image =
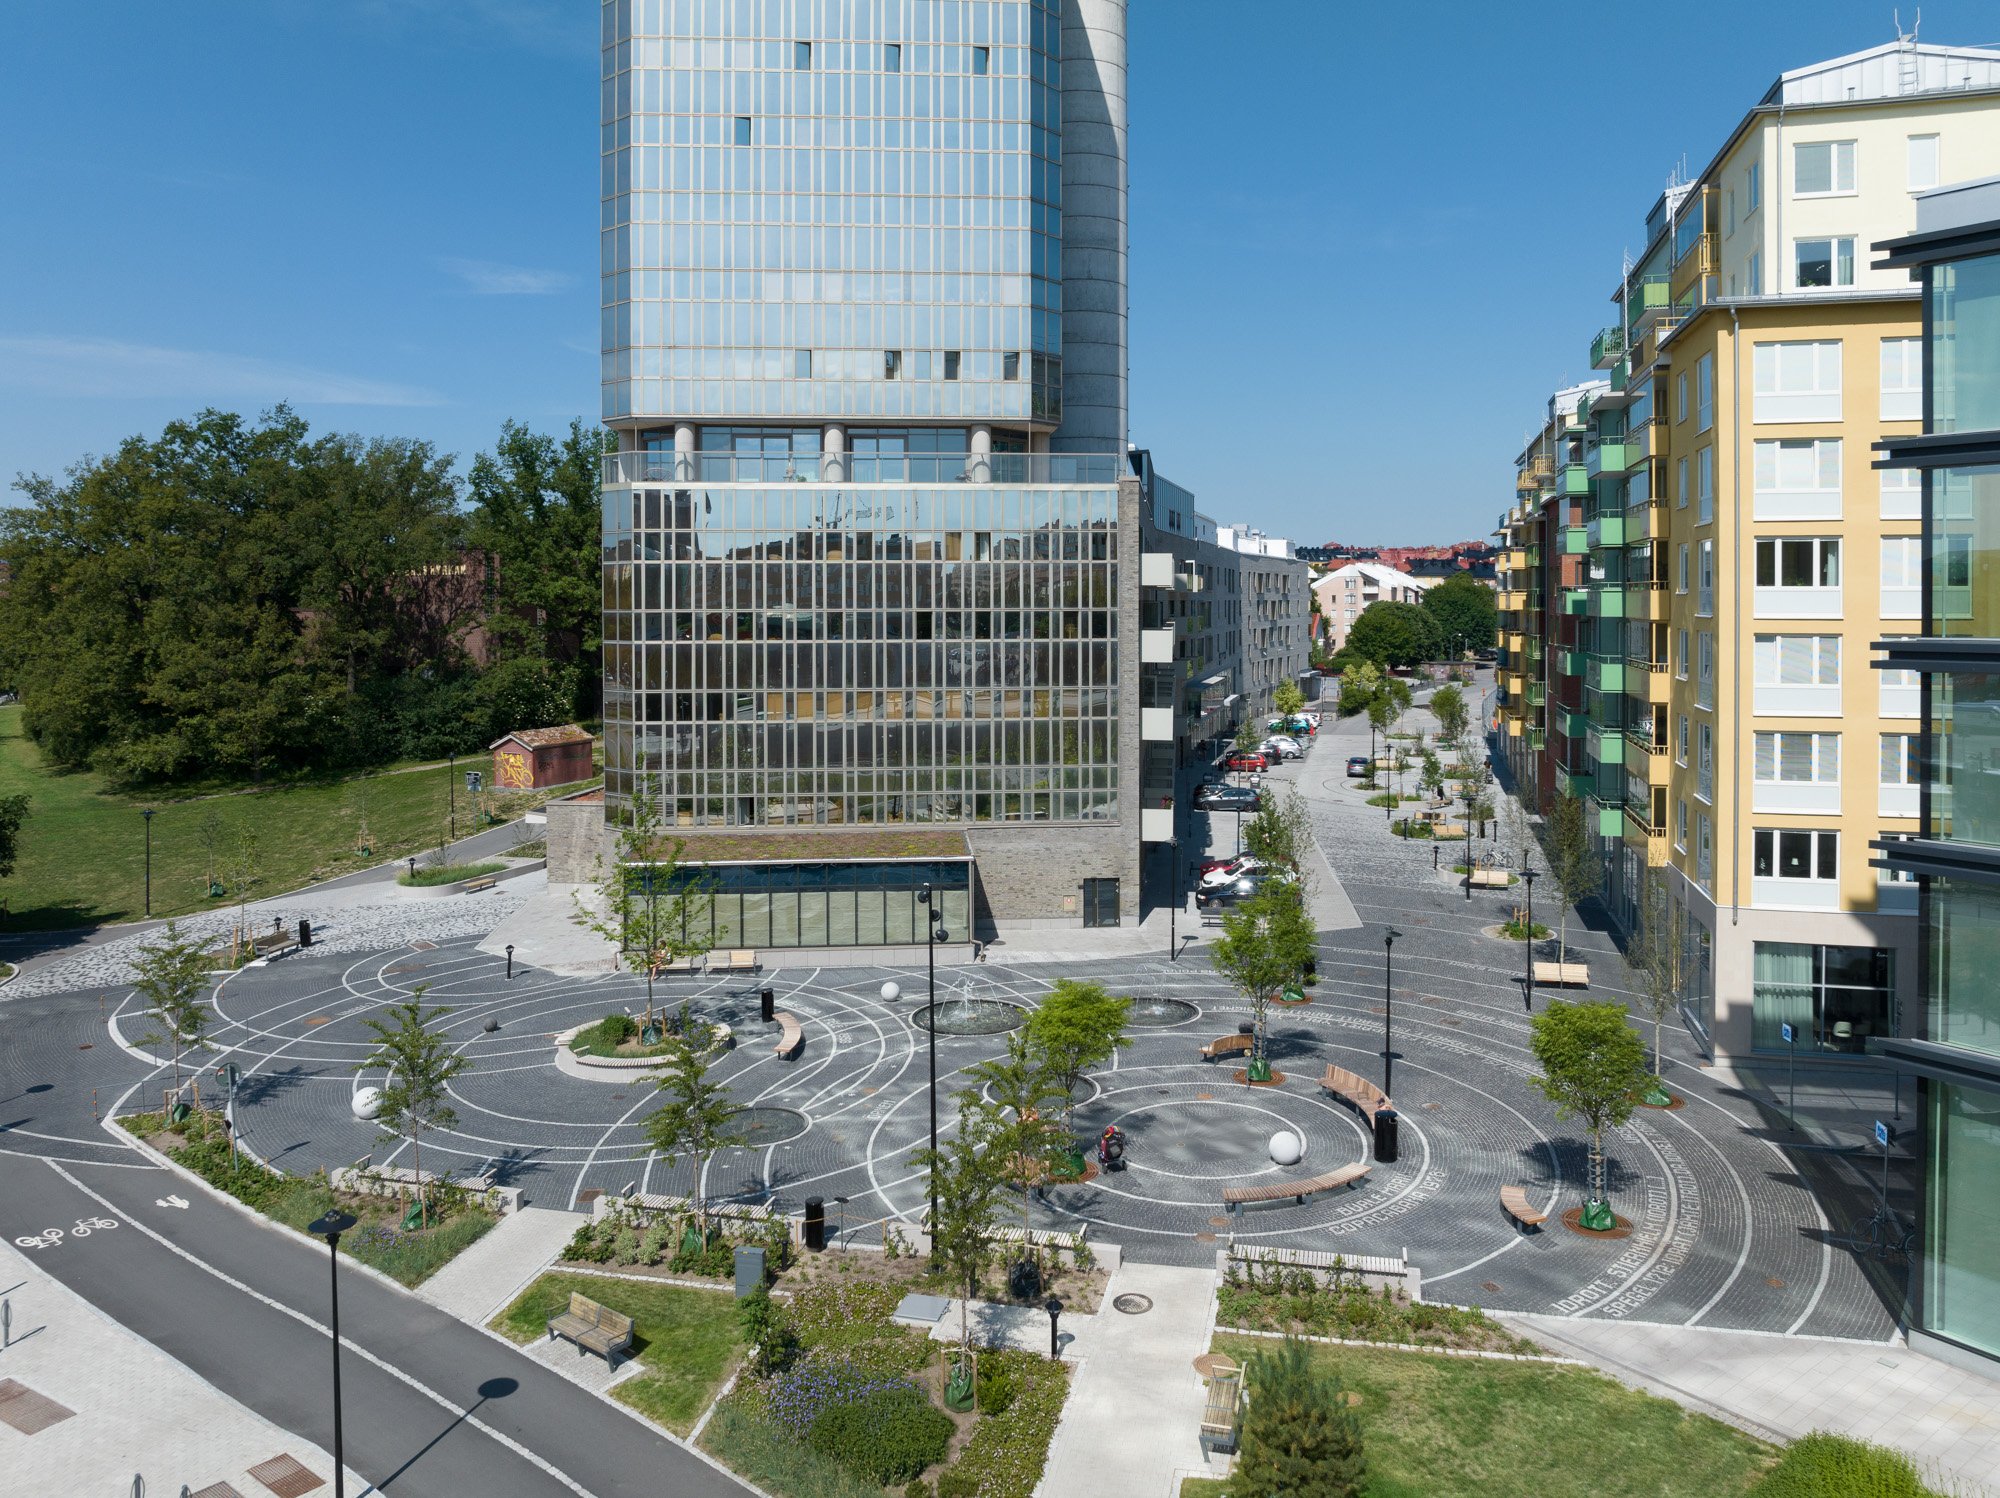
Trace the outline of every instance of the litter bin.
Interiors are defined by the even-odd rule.
[[[774,1022],[774,990],[769,987],[763,987],[760,992],[760,1018],[762,1023],[769,1024]]]
[[[1385,1107],[1377,1110],[1373,1119],[1375,1160],[1380,1163],[1394,1163],[1399,1157],[1398,1116],[1394,1109]]]
[[[811,1251],[822,1251],[825,1246],[825,1221],[824,1198],[812,1195],[804,1200],[803,1234],[805,1245]]]
[[[1255,1031],[1255,1024],[1251,1021],[1241,1021],[1238,1026],[1238,1034],[1245,1035],[1254,1035]]]
[[[302,949],[312,947],[312,933],[311,922],[307,919],[301,918],[297,924],[298,944]]]
[[[734,1252],[735,1297],[739,1299],[750,1297],[765,1281],[765,1249],[761,1246],[737,1246]]]

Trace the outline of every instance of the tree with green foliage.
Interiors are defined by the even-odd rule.
[[[1419,604],[1382,599],[1367,606],[1349,628],[1346,649],[1356,656],[1389,667],[1410,667],[1439,657],[1443,646],[1443,635],[1435,616]]]
[[[1436,621],[1445,656],[1457,660],[1467,652],[1493,648],[1497,640],[1498,605],[1496,593],[1490,585],[1461,570],[1424,593],[1421,605]]]
[[[1602,1231],[1613,1227],[1615,1220],[1605,1197],[1604,1131],[1628,1122],[1641,1096],[1658,1085],[1658,1078],[1647,1069],[1644,1040],[1630,1027],[1625,1009],[1614,1003],[1572,1003],[1556,999],[1532,1021],[1531,1050],[1542,1074],[1529,1080],[1554,1106],[1557,1119],[1577,1118],[1584,1124],[1589,1138],[1590,1199],[1583,1212],[1582,1226]]]
[[[1683,998],[1689,977],[1668,883],[1662,870],[1649,869],[1644,878],[1635,926],[1627,950],[1627,959],[1638,979],[1640,1004],[1655,1026],[1652,1066],[1657,1074],[1664,1076],[1663,1037],[1665,1018],[1677,1008]],[[1663,1086],[1647,1096],[1646,1101],[1658,1107],[1672,1103],[1672,1094]]]
[[[1312,1349],[1303,1340],[1288,1335],[1278,1347],[1250,1359],[1249,1381],[1253,1394],[1243,1421],[1240,1456],[1229,1479],[1230,1492],[1249,1498],[1359,1498],[1368,1488],[1360,1425],[1346,1400],[1340,1381],[1315,1360]]]
[[[1363,660],[1349,665],[1340,674],[1337,699],[1337,711],[1344,716],[1367,711],[1382,689],[1383,673],[1373,662]]]
[[[1070,1099],[1063,1082],[1023,1028],[1008,1035],[1006,1055],[974,1064],[966,1073],[984,1099],[998,1109],[1006,1127],[1003,1146],[1009,1162],[1007,1174],[1022,1193],[1022,1234],[1031,1231],[1033,1191],[1047,1177],[1052,1156],[1075,1146],[1065,1123]]]
[[[1278,716],[1288,718],[1302,713],[1305,703],[1304,692],[1297,683],[1288,680],[1278,684],[1273,691],[1274,710]]]
[[[240,961],[252,938],[247,919],[248,894],[260,882],[262,875],[261,843],[255,826],[246,824],[238,829],[229,844],[224,857],[223,883],[238,906],[238,919],[232,951],[232,961]]]
[[[1027,1018],[1023,1031],[1065,1093],[1065,1119],[1074,1111],[1074,1095],[1085,1073],[1111,1059],[1118,1051],[1132,1044],[1125,1032],[1132,1000],[1111,995],[1099,982],[1061,977]]]
[[[428,1188],[421,1169],[421,1138],[431,1128],[450,1129],[458,1120],[450,1101],[450,1082],[469,1066],[468,1058],[453,1049],[441,1024],[450,1011],[442,1006],[425,1011],[422,1002],[427,987],[419,984],[408,1001],[389,1010],[389,1020],[366,1018],[363,1022],[376,1038],[372,1050],[356,1068],[358,1073],[375,1067],[386,1070],[376,1122],[384,1129],[410,1140],[418,1183],[419,1225],[427,1226]]]
[[[1238,724],[1233,740],[1233,749],[1240,754],[1249,754],[1257,752],[1264,738],[1254,721],[1247,716]]]
[[[1548,860],[1562,897],[1559,913],[1558,961],[1566,961],[1566,923],[1570,910],[1598,893],[1602,880],[1602,866],[1588,834],[1588,811],[1582,799],[1571,794],[1557,798],[1548,816]]]
[[[999,1224],[1000,1198],[1008,1170],[1008,1127],[998,1111],[969,1089],[956,1095],[959,1111],[956,1123],[941,1139],[937,1150],[921,1147],[910,1156],[910,1164],[928,1176],[937,1205],[936,1220],[928,1223],[933,1259],[954,1285],[962,1288],[960,1367],[969,1379],[969,1304],[976,1298],[979,1274],[987,1262],[992,1238]]]
[[[174,1093],[177,1098],[181,1089],[181,1065],[184,1054],[204,1048],[211,1011],[205,1002],[214,975],[206,939],[183,935],[177,923],[170,920],[154,940],[141,946],[135,959],[133,989],[159,1030],[142,1038],[142,1043],[170,1046]]]
[[[1443,799],[1445,779],[1442,763],[1435,752],[1427,747],[1421,751],[1421,767],[1419,777],[1420,788],[1433,799]]]
[[[1434,690],[1429,703],[1430,711],[1438,723],[1441,741],[1456,746],[1468,728],[1469,711],[1462,688],[1451,682]]]
[[[1269,1079],[1267,1041],[1269,1005],[1288,988],[1302,984],[1305,972],[1317,957],[1317,937],[1300,888],[1294,883],[1273,880],[1221,917],[1221,931],[1208,948],[1211,964],[1251,1003],[1255,1025],[1254,1048],[1248,1066],[1252,1081]]]
[[[0,879],[11,875],[17,861],[20,829],[30,813],[31,799],[26,793],[0,797]]]
[[[1287,788],[1281,792],[1267,793],[1257,814],[1244,828],[1244,848],[1263,863],[1287,872],[1308,890],[1312,887],[1310,854],[1314,846],[1310,814],[1302,797],[1295,789]]]
[[[708,1059],[698,1045],[699,1036],[669,1033],[663,1069],[655,1084],[666,1102],[641,1125],[649,1141],[671,1167],[684,1156],[692,1162],[693,1172],[689,1196],[705,1242],[707,1234],[704,1181],[707,1162],[716,1151],[743,1141],[736,1121],[745,1108],[732,1102],[727,1088],[710,1077]]]
[[[637,954],[639,968],[647,974],[647,1025],[653,1018],[652,982],[669,961],[706,955],[724,933],[712,932],[712,883],[693,870],[683,869],[685,841],[668,835],[652,777],[640,775],[618,819],[612,866],[597,868],[591,904],[579,893],[573,895],[573,922],[597,933],[622,954]]]

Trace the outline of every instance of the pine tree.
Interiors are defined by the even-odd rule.
[[[1317,1368],[1307,1344],[1288,1337],[1275,1352],[1254,1356],[1250,1365],[1251,1398],[1242,1431],[1242,1453],[1228,1484],[1237,1498],[1360,1498],[1367,1478],[1359,1423],[1346,1403],[1338,1378]]]

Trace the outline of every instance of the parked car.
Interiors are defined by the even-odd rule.
[[[1304,748],[1296,739],[1285,736],[1268,738],[1260,747],[1260,752],[1273,762],[1281,760],[1302,759],[1304,755]]]
[[[1369,757],[1365,755],[1352,755],[1347,758],[1345,765],[1347,776],[1353,778],[1367,778],[1371,772],[1371,762]]]
[[[1206,784],[1197,788],[1192,803],[1197,809],[1254,812],[1262,806],[1261,797],[1257,791],[1246,787]]]
[[[1288,718],[1273,719],[1267,725],[1267,732],[1273,735],[1290,735],[1305,734],[1309,736],[1318,732],[1317,721],[1302,715],[1294,715]]]
[[[1237,861],[1235,858],[1221,857],[1219,858],[1210,858],[1198,861],[1195,867],[1195,872],[1198,879],[1202,879],[1213,871],[1230,867]]]
[[[1290,876],[1282,870],[1265,869],[1256,873],[1239,877],[1196,890],[1197,909],[1206,909],[1232,906],[1251,897],[1270,884],[1289,882]]]
[[[1200,888],[1219,888],[1238,879],[1255,874],[1265,869],[1266,865],[1254,856],[1243,855],[1201,875]]]
[[[1260,752],[1236,752],[1229,755],[1224,762],[1225,769],[1235,772],[1260,772],[1268,768],[1267,756]]]

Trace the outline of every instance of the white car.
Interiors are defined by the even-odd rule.
[[[1260,859],[1247,855],[1231,863],[1210,871],[1202,876],[1200,883],[1201,888],[1213,889],[1227,886],[1248,875],[1262,871],[1265,866]]]
[[[1303,758],[1305,752],[1302,745],[1294,738],[1287,736],[1275,736],[1264,741],[1261,749],[1268,755],[1274,753],[1279,757],[1287,760]]]

